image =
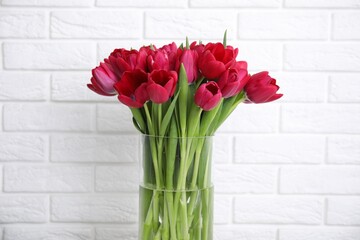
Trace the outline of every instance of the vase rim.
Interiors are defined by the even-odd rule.
[[[186,136],[182,137],[175,137],[165,136],[155,135],[145,134],[141,133],[140,136],[144,137],[153,138],[158,138],[175,139],[184,139],[182,138],[187,139],[205,139],[214,137],[214,135],[200,136],[196,136],[190,137]]]

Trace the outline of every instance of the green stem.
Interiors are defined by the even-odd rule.
[[[149,131],[151,136],[149,136],[150,145],[151,149],[151,153],[154,166],[154,169],[156,181],[157,190],[161,188],[161,180],[159,172],[159,167],[158,165],[156,151],[157,151],[154,136],[154,132],[153,125],[151,119],[151,117],[147,106],[145,103],[144,107],[149,125]]]
[[[184,240],[188,240],[187,235],[188,237],[187,228],[184,228],[188,226],[187,220],[186,201],[186,194],[184,181],[185,183],[186,181],[186,139],[181,137],[180,142],[180,165],[179,178],[175,195],[174,208],[175,213],[173,222],[175,222],[177,219],[178,214],[178,210],[180,210],[181,226],[181,233]],[[180,196],[182,201],[181,204],[180,202]],[[180,209],[178,209],[179,207],[179,203],[180,203]]]
[[[165,202],[167,203],[167,207],[169,216],[171,240],[177,240],[176,227],[176,219],[174,219],[174,210],[173,193],[172,191],[174,187],[173,178],[175,166],[177,146],[178,146],[177,129],[175,117],[172,117],[170,125],[169,134],[169,138],[167,139],[166,158],[166,181],[165,185],[167,190],[172,192],[165,192]]]
[[[169,212],[168,204],[166,202],[167,199],[166,194],[167,194],[165,190],[163,193],[163,200],[164,198],[163,205],[163,215],[162,232],[162,239],[169,239],[170,235],[169,233],[169,229],[170,225],[169,226],[169,221],[168,210]]]
[[[188,216],[194,216],[193,215],[195,201],[197,197],[198,191],[200,191],[203,189],[199,189],[195,190],[196,183],[197,183],[199,167],[201,153],[202,147],[204,143],[204,139],[200,139],[200,141],[197,146],[195,156],[194,169],[192,179],[190,186],[190,190],[192,191],[189,205],[188,212]],[[191,227],[191,225],[193,218],[194,217],[191,217],[191,220],[189,224]]]
[[[154,170],[156,182],[156,188],[153,193],[153,197],[152,202],[153,200],[152,211],[149,207],[149,215],[151,212],[153,221],[152,223],[153,229],[156,231],[159,227],[159,199],[158,192],[161,188],[162,184],[162,180],[161,176],[159,172],[159,167],[158,163],[157,154],[156,139],[154,139],[154,135],[155,135],[153,122],[148,108],[147,104],[145,104],[144,107],[148,123],[148,127],[150,135],[149,137],[151,156],[152,154],[152,161],[154,166]]]
[[[151,233],[152,225],[153,212],[150,204],[145,220],[143,224],[142,235],[142,240],[148,240]]]

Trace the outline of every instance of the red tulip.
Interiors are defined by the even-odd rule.
[[[204,44],[197,44],[197,42],[195,41],[190,44],[190,49],[196,51],[199,56],[204,50],[205,46]]]
[[[208,43],[205,47],[203,53],[199,56],[199,60],[198,65],[201,72],[206,78],[211,79],[215,79],[219,77],[223,72],[234,64],[238,51],[239,50],[232,47],[228,45],[225,49],[222,43]]]
[[[177,67],[179,60],[178,54],[179,56],[179,54],[177,46],[174,41],[171,44],[165,45],[160,48],[160,50],[166,53],[168,59],[169,65],[169,70],[173,70],[177,71],[176,67]]]
[[[195,94],[195,98],[194,100],[196,105],[206,111],[209,111],[216,107],[220,101],[222,97],[220,89],[216,82],[212,81],[208,82],[200,85]]]
[[[118,80],[117,76],[114,73],[110,65],[105,63],[100,63],[100,66],[97,67],[92,70],[92,74],[93,76],[91,79],[91,84],[86,85],[92,90],[97,93],[102,95],[109,96],[116,95],[116,92],[113,86]]]
[[[244,87],[248,81],[249,80],[249,76],[247,70],[243,69],[239,69],[231,68],[227,70],[222,74],[217,82],[218,85],[221,90],[222,95],[224,98],[228,98],[237,95]]]
[[[144,71],[148,70],[147,69],[146,64],[146,60],[147,54],[145,50],[146,49],[141,50],[140,52],[136,50],[127,50],[122,48],[120,49],[115,49],[110,55],[108,59],[105,59],[105,62],[109,64],[113,67],[115,73],[120,79],[125,71],[130,71],[136,69],[140,69]]]
[[[248,99],[247,99],[246,103],[263,103],[273,101],[283,96],[283,94],[278,94],[276,93],[280,87],[276,85],[276,80],[269,76],[267,71],[263,71],[258,73],[251,76],[248,82],[245,87],[246,94]]]
[[[180,62],[184,64],[184,66],[188,80],[189,83],[191,83],[195,81],[197,79],[198,75],[197,60],[198,56],[196,51],[195,50],[185,49],[182,52],[180,59]]]
[[[147,64],[149,68],[150,72],[154,70],[164,70],[168,71],[170,68],[168,58],[166,54],[162,51],[155,51],[153,54],[148,56],[147,59]]]
[[[145,102],[149,100],[148,94],[146,90],[148,79],[148,74],[143,71],[138,69],[132,71],[128,71],[123,74],[121,81],[117,82],[114,87],[119,94],[118,98],[120,102],[130,107],[135,108],[139,108],[143,106]]]
[[[165,102],[171,97],[172,97],[175,91],[178,78],[176,71],[155,70],[149,75],[149,82],[147,86],[147,90],[149,95],[150,100],[154,102],[155,103],[160,104]]]
[[[176,70],[176,68],[178,60],[177,51],[178,51],[177,47],[175,43],[171,43],[173,44],[165,45],[162,47],[151,52],[147,58],[147,64],[150,72],[154,70],[167,70],[165,71]]]
[[[247,70],[247,62],[245,61],[237,61],[237,63],[236,61],[232,67],[233,68],[239,69],[243,69]]]

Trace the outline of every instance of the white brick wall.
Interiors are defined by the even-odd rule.
[[[85,86],[91,76],[90,69],[94,67],[116,47],[136,48],[149,43],[160,45],[172,41],[184,41],[186,34],[192,40],[221,41],[223,30],[228,29],[229,43],[239,48],[239,60],[247,60],[251,71],[270,70],[272,75],[277,78],[284,96],[279,102],[263,105],[241,105],[225,123],[214,140],[214,182],[216,190],[214,240],[360,240],[360,4],[360,0],[153,0],[120,1],[114,0],[0,0],[0,240],[137,240],[138,136],[132,125],[128,109],[118,103],[116,98],[101,97],[89,91]]]

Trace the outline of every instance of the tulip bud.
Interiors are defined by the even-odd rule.
[[[111,67],[111,66],[106,63],[100,63],[100,66],[97,67],[92,70],[92,74],[93,76],[91,79],[92,84],[89,84],[88,87],[95,92],[98,93],[102,95],[111,96],[116,94],[116,92],[114,88],[114,85],[118,80]]]
[[[165,102],[173,95],[175,91],[178,78],[176,71],[155,70],[149,75],[149,81],[147,87],[147,91],[149,95],[150,100],[154,102],[155,103],[160,104]]]
[[[216,82],[212,81],[208,82],[200,85],[195,94],[195,104],[201,108],[206,111],[209,111],[216,107],[220,101],[222,96],[221,93],[220,89]]]
[[[276,80],[269,76],[267,71],[263,71],[263,72],[258,73],[251,76],[248,82],[245,87],[246,95],[247,95],[247,99],[245,103],[263,103],[273,101],[278,99],[284,95],[275,93],[277,92],[279,88],[280,87],[276,85]]]
[[[187,49],[184,49],[181,56],[180,61],[182,64],[183,62],[188,80],[189,84],[190,83],[194,82],[197,78],[198,77],[197,60],[197,55],[196,51]]]
[[[238,69],[232,68],[227,70],[222,74],[217,82],[219,87],[221,90],[222,95],[224,98],[228,98],[237,95],[244,87],[249,79],[249,78],[247,70],[243,69]]]
[[[149,98],[146,88],[148,79],[148,74],[143,71],[139,69],[135,69],[137,70],[129,71],[125,72],[121,80],[115,84],[115,88],[119,94],[118,98],[120,102],[130,107],[135,108],[141,108],[144,104]]]
[[[219,77],[223,72],[234,64],[238,53],[238,49],[235,49],[231,46],[227,46],[225,49],[223,44],[219,43],[213,44],[215,43],[208,43],[205,47],[203,52],[200,54],[198,64],[200,70],[203,76],[209,79],[215,79]]]

